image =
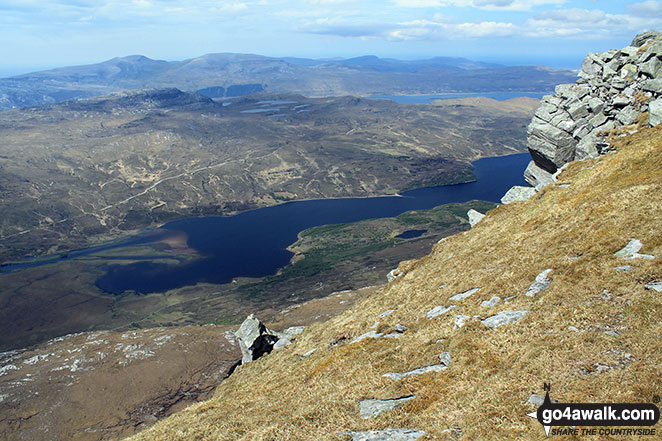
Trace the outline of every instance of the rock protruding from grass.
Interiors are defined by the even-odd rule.
[[[450,367],[450,365],[452,361],[452,357],[451,357],[449,352],[444,352],[440,354],[439,354],[438,358],[440,359],[441,363],[447,367]]]
[[[485,217],[485,214],[481,213],[476,210],[472,209],[469,209],[467,213],[468,218],[470,225],[472,228]]]
[[[442,306],[441,305],[433,308],[429,311],[426,314],[426,315],[428,319],[432,319],[444,314],[454,308],[459,307],[456,305],[452,305],[448,307]]]
[[[509,204],[515,202],[526,201],[536,193],[536,190],[532,187],[517,186],[513,186],[507,192],[501,199],[501,204]]]
[[[497,296],[494,296],[488,300],[486,300],[481,303],[481,307],[488,308],[490,308],[496,305],[501,299],[501,298]]]
[[[352,441],[414,441],[427,434],[424,431],[411,429],[385,429],[383,430],[356,432],[348,432],[352,437]]]
[[[402,275],[401,271],[397,268],[393,268],[388,274],[387,272],[387,280],[389,283],[391,282],[401,275]]]
[[[521,320],[524,316],[531,311],[525,310],[514,311],[512,310],[507,310],[499,313],[493,316],[491,316],[482,321],[483,324],[488,327],[495,328],[512,322]]]
[[[658,292],[662,292],[662,281],[658,281],[646,284],[645,283],[645,288],[649,290],[654,290]]]
[[[279,340],[274,344],[273,349],[275,350],[287,346],[291,344],[296,335],[300,334],[305,328],[305,326],[293,326],[286,329],[281,333],[279,333]]]
[[[367,399],[360,402],[360,416],[365,419],[374,417],[384,412],[394,409],[415,398],[413,395],[394,399],[383,400],[375,399]]]
[[[383,333],[379,333],[373,330],[365,333],[357,337],[353,340],[349,344],[357,343],[366,338],[381,338],[383,335]]]
[[[458,294],[456,294],[449,298],[449,300],[454,301],[460,301],[465,299],[481,289],[483,288],[479,287],[477,288],[473,288],[471,289]]]
[[[381,375],[383,376],[397,381],[403,378],[425,374],[431,372],[441,372],[449,367],[441,363],[436,365],[433,365],[415,369],[407,372],[399,373],[388,373]]]
[[[527,292],[526,291],[526,296],[530,297],[534,297],[541,292],[548,288],[551,282],[551,280],[547,277],[552,270],[551,269],[547,269],[542,272],[536,276],[535,280],[530,286]]]
[[[632,239],[625,247],[615,253],[615,256],[630,260],[638,258],[649,259],[647,260],[654,259],[654,256],[645,254],[641,254],[637,252],[643,247],[642,241],[636,239]]]
[[[279,339],[279,333],[270,330],[258,319],[252,314],[250,314],[235,333],[242,353],[242,364],[244,364],[257,359],[263,355],[272,351],[274,346]]]

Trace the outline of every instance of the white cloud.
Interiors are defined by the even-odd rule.
[[[455,29],[463,35],[470,38],[483,37],[499,37],[513,35],[517,29],[513,23],[510,23],[487,21],[475,23],[462,23],[455,26]]]
[[[599,9],[590,10],[574,8],[561,10],[550,10],[535,16],[527,21],[525,26],[526,30],[525,35],[532,37],[541,37],[568,36],[592,39],[610,37],[617,35],[630,36],[644,29],[659,27],[659,21],[653,17],[642,17],[626,14],[611,14]]]
[[[480,9],[498,11],[527,11],[532,9],[537,6],[548,5],[560,5],[565,4],[568,0],[391,0],[397,6],[409,8],[428,8],[447,7],[451,6],[458,7],[472,7]]]
[[[653,1],[651,0],[633,4],[627,6],[627,9],[631,11],[635,15],[647,17],[662,17],[662,1]]]
[[[504,22],[487,21],[454,23],[446,17],[442,15],[436,15],[434,20],[425,19],[408,21],[399,23],[397,28],[388,32],[388,39],[404,40],[455,39],[470,39],[488,37],[501,37],[513,35],[519,31],[518,27],[512,23]]]

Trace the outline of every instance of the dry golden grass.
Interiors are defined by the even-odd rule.
[[[400,266],[405,274],[334,319],[308,328],[293,345],[242,367],[219,386],[214,399],[193,406],[132,438],[136,440],[348,440],[345,431],[400,427],[426,430],[428,440],[455,439],[451,428],[462,428],[462,439],[542,439],[541,424],[525,415],[536,408],[525,403],[531,393],[542,393],[543,382],[552,382],[552,397],[568,402],[648,402],[662,390],[662,294],[644,289],[644,283],[662,279],[662,215],[662,126],[616,140],[615,151],[599,159],[572,163],[558,181],[526,202],[502,206],[488,213],[485,219],[470,231],[442,240],[427,257]],[[456,314],[485,318],[505,309],[532,311],[518,322],[492,330],[473,320],[459,330],[452,330]],[[368,420],[359,418],[359,401],[368,398],[391,398],[412,394],[417,397],[397,409]],[[382,377],[385,372],[399,372],[438,363],[437,354],[448,350],[454,360],[448,370],[395,381]],[[379,320],[378,331],[387,331],[400,322],[410,328],[400,339],[367,339],[352,345],[347,338],[331,346],[339,334],[352,338],[366,332]],[[642,253],[657,255],[657,259],[627,261],[613,255],[634,237],[644,242]],[[534,298],[523,296],[536,275],[551,267],[551,287]],[[424,314],[436,305],[461,305],[444,315],[429,321]],[[488,311],[479,303],[496,295],[502,298],[517,296],[507,304],[502,301]],[[461,302],[449,302],[449,296],[478,286],[481,290]],[[630,272],[615,271],[616,266],[632,264]],[[397,309],[389,317],[377,318],[386,309]],[[318,350],[306,360],[299,356],[314,348]],[[600,373],[598,365],[617,367]],[[621,334],[617,337],[603,333],[609,329]]]

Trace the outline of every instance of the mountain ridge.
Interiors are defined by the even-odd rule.
[[[549,91],[557,84],[573,79],[574,74],[568,71],[530,66],[501,66],[489,63],[482,63],[460,58],[436,57],[424,60],[400,60],[370,56],[347,59],[320,60],[270,57],[252,54],[214,53],[179,61],[154,60],[141,55],[118,57],[100,63],[59,68],[29,73],[0,79],[0,110],[58,102],[71,99],[96,96],[127,89],[176,87],[184,91],[192,91],[212,87],[225,87],[258,84],[269,93],[296,93],[312,97],[351,95],[417,94],[451,92]]]

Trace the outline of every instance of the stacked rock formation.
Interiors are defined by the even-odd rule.
[[[634,124],[642,113],[650,111],[650,125],[659,124],[662,120],[662,32],[650,31],[636,36],[630,46],[601,53],[590,53],[584,61],[576,84],[565,84],[557,86],[554,95],[544,96],[528,128],[528,145],[532,158],[525,172],[525,181],[538,189],[555,181],[553,173],[570,161],[596,157],[608,151],[606,137],[610,131]]]

